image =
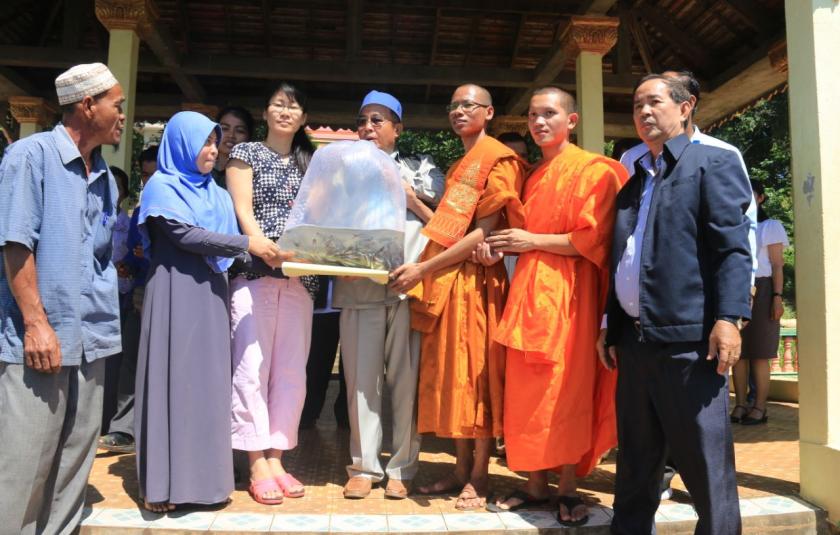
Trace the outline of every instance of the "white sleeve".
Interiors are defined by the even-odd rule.
[[[780,221],[776,220],[768,220],[762,236],[763,246],[778,244],[782,244],[784,248],[790,245],[784,227]]]

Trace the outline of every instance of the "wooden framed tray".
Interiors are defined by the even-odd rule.
[[[295,262],[284,262],[281,267],[283,274],[287,276],[320,275],[358,277],[365,277],[379,284],[383,285],[389,283],[389,272],[385,270],[378,270],[362,268]]]

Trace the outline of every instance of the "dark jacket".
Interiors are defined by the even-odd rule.
[[[717,316],[750,317],[751,254],[748,239],[749,221],[745,214],[752,194],[738,158],[733,152],[720,148],[691,143],[687,136],[681,135],[665,143],[664,166],[655,180],[648,220],[642,243],[640,277],[640,339],[650,342],[693,342],[707,339]],[[608,322],[607,345],[616,345],[622,330],[631,320],[617,301],[614,285],[616,268],[624,252],[627,240],[635,229],[643,184],[646,172],[637,160],[633,175],[617,195],[617,210],[612,249],[610,291],[607,306]]]

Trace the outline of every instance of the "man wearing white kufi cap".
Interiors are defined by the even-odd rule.
[[[116,217],[117,188],[98,147],[119,142],[125,121],[122,89],[105,64],[76,65],[54,81],[63,119],[52,131],[33,135],[9,145],[0,164],[0,408],[0,534],[72,533],[80,522],[87,480],[92,465],[101,419],[105,358],[120,351],[119,316],[115,266],[111,263],[111,233]]]

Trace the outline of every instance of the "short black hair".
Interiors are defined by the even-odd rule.
[[[117,183],[118,187],[124,191],[127,196],[129,192],[129,178],[127,174],[120,168],[116,166],[110,166],[109,168]]]
[[[222,119],[225,115],[232,115],[242,121],[245,125],[248,136],[248,142],[253,138],[255,122],[252,115],[248,110],[241,106],[232,105],[222,108],[216,116],[215,121],[216,123],[220,123]]]
[[[140,153],[139,160],[141,164],[145,162],[157,162],[158,149],[158,145],[151,145]]]
[[[675,103],[679,104],[689,101],[691,95],[685,84],[680,80],[659,74],[648,74],[639,80],[634,87],[634,94],[642,84],[652,80],[660,80],[665,83],[669,91],[669,96]]]
[[[701,97],[700,84],[692,71],[685,69],[679,70],[667,70],[663,72],[672,72],[676,74],[675,78],[679,80],[686,88],[691,95],[695,97],[695,103],[692,111],[692,115],[697,111]]]

